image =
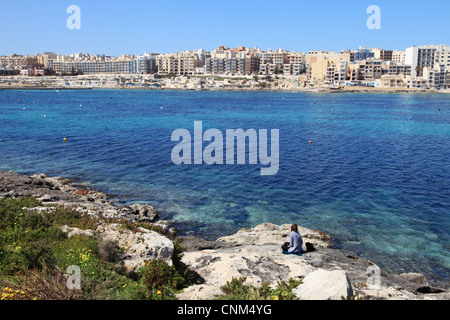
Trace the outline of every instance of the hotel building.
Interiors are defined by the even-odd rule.
[[[436,62],[436,57],[439,61],[441,58],[441,53],[437,54],[437,52],[443,52],[448,51],[446,45],[428,45],[415,47],[417,46],[410,47],[405,50],[405,64],[411,65],[411,75],[414,77],[423,75],[423,70],[425,67],[429,68],[433,68]],[[445,60],[445,56],[447,56],[447,53],[442,53],[442,60]]]

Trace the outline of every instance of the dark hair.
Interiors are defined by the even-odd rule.
[[[291,229],[291,231],[296,232],[298,232],[298,228],[297,224],[292,224]]]

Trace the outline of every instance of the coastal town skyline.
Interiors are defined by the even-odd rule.
[[[91,50],[82,51],[80,50],[76,50],[72,51],[68,50],[55,51],[50,48],[39,51],[34,51],[30,50],[21,52],[12,51],[4,54],[0,54],[0,57],[10,56],[15,55],[19,56],[40,55],[51,53],[57,56],[65,56],[82,55],[112,57],[118,58],[124,56],[140,56],[145,54],[160,55],[164,55],[185,52],[195,52],[201,50],[207,53],[213,52],[219,48],[227,48],[236,50],[240,48],[255,50],[262,52],[274,52],[278,51],[298,53],[303,54],[307,54],[311,52],[332,52],[337,53],[354,51],[365,49],[370,50],[375,49],[379,49],[395,51],[403,51],[409,47],[442,46],[447,46],[447,42],[445,40],[432,43],[430,42],[426,42],[415,44],[410,44],[405,47],[394,47],[378,46],[368,47],[362,44],[355,47],[341,48],[340,50],[326,49],[326,46],[318,47],[311,47],[306,50],[301,51],[294,48],[276,47],[272,46],[264,47],[256,45],[254,46],[249,46],[243,43],[232,46],[220,44],[212,48],[201,47],[197,48],[191,47],[181,48],[180,50],[168,52],[163,52],[156,50],[154,50],[150,47],[141,52],[132,52],[129,50],[123,50],[120,52],[114,54],[106,52],[98,52]]]
[[[276,88],[293,89],[327,87],[337,88],[358,86],[367,87],[446,90],[450,88],[450,47],[444,44],[418,46],[411,46],[401,51],[382,48],[370,48],[362,47],[340,51],[319,51],[298,52],[281,49],[273,50],[263,50],[257,47],[249,48],[242,46],[235,48],[220,46],[211,52],[202,49],[163,54],[145,52],[143,55],[124,54],[119,57],[78,53],[61,55],[53,52],[46,52],[27,56],[18,55],[0,56],[0,73],[3,77],[0,83],[8,85],[59,86],[80,86],[105,87],[130,86],[160,88],[209,89],[219,87],[248,88],[255,89]],[[19,76],[76,76],[82,78],[67,80],[55,78],[51,85],[48,78],[37,81],[32,78],[23,78]],[[219,77],[241,78],[239,83],[232,83]],[[195,78],[191,81],[174,79],[178,76],[185,76]],[[261,75],[267,82],[260,83]],[[175,83],[163,83],[166,79]],[[124,80],[124,75],[130,79]],[[219,78],[221,83],[216,83]]]

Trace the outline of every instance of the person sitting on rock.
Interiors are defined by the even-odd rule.
[[[297,224],[292,224],[291,229],[291,234],[290,232],[289,238],[290,242],[286,242],[282,247],[283,253],[298,254],[302,253],[303,252],[302,248],[303,242],[302,238],[298,231],[298,227]]]

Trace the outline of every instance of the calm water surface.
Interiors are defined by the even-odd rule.
[[[30,174],[39,172],[77,178],[90,186],[116,195],[119,203],[150,203],[160,211],[163,219],[172,219],[179,223],[184,233],[213,238],[234,233],[240,228],[267,222],[278,224],[294,222],[306,227],[331,233],[340,247],[370,259],[381,267],[394,272],[422,272],[432,279],[448,280],[450,273],[450,94],[349,94],[275,93],[109,90],[57,91],[4,91],[0,92],[0,169]],[[203,129],[216,128],[223,132],[227,129],[280,129],[280,169],[276,176],[260,176],[260,165],[229,166],[186,165],[176,166],[171,162],[171,151],[175,144],[170,138],[174,129],[183,128],[193,132],[194,121],[203,121]]]

